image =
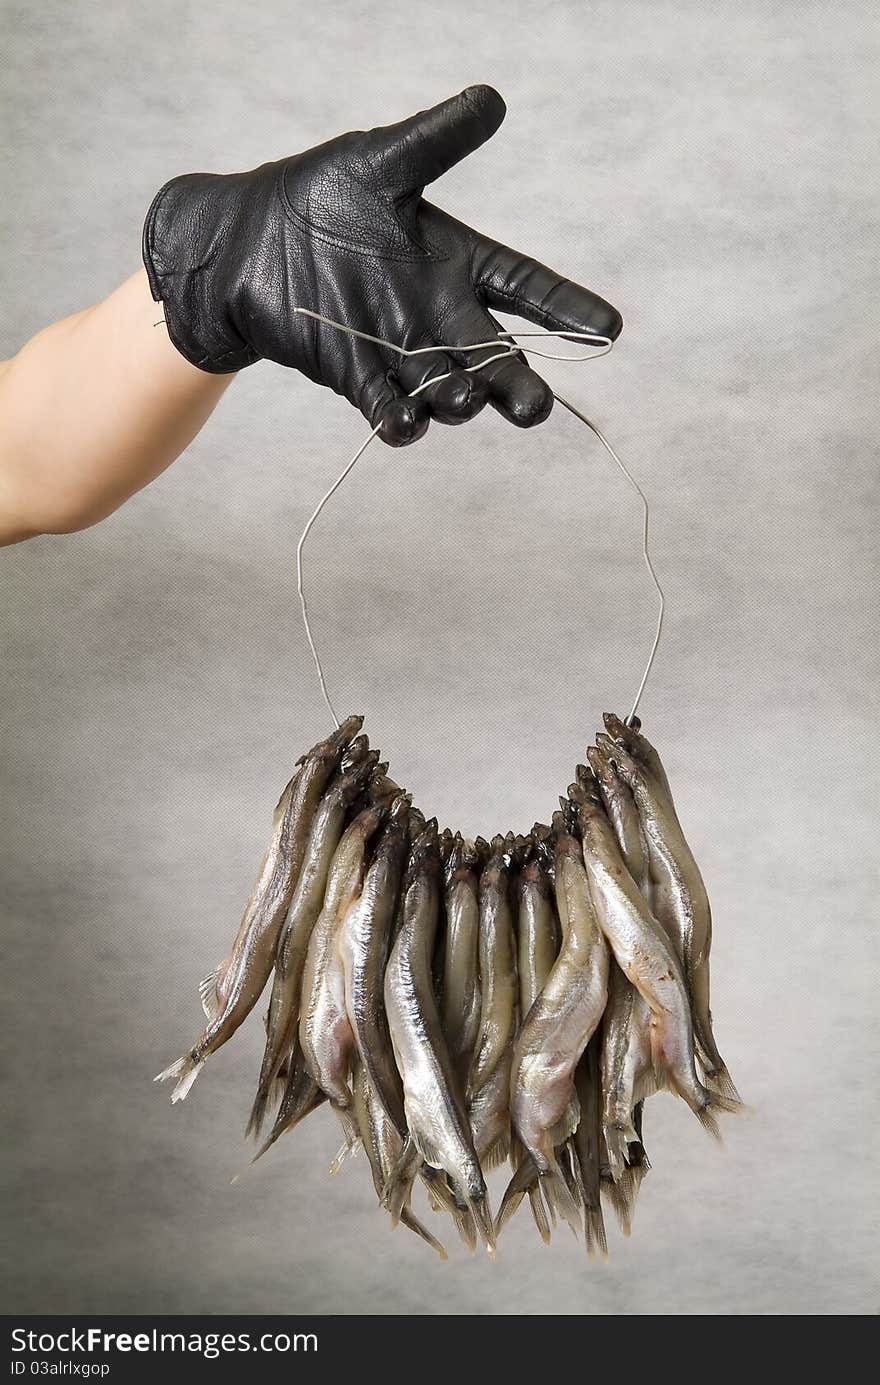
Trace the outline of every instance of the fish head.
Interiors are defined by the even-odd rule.
[[[624,723],[612,714],[605,714],[603,718],[610,739],[618,749],[625,752],[649,775],[663,785],[668,782],[659,754],[651,743],[640,732],[641,723],[636,717],[631,724]],[[597,737],[597,745],[602,740]]]
[[[437,819],[432,817],[426,824],[424,829],[412,846],[408,871],[411,875],[411,882],[426,877],[437,881],[441,876],[443,863],[440,849]]]
[[[412,806],[410,809],[408,821],[408,830],[410,841],[414,843],[418,838],[425,827],[426,821],[424,814],[416,807]]]
[[[367,735],[356,736],[341,755],[340,768],[343,773],[349,772],[362,761],[369,751],[369,743]],[[331,744],[332,737],[318,748],[320,754],[330,759],[335,759],[339,753],[338,749]]]
[[[597,766],[602,768],[606,762],[610,768],[605,774],[613,791],[615,779],[620,780],[631,789],[643,776],[643,770],[640,764],[623,745],[619,744],[603,733],[599,733],[596,738],[598,753]]]
[[[337,777],[337,786],[345,802],[350,804],[362,793],[366,790],[378,761],[378,751],[373,750],[366,753],[361,761],[348,771]]]
[[[534,848],[532,853],[524,865],[519,877],[520,889],[536,890],[547,897],[552,895],[552,885],[548,871],[549,859],[549,850],[546,842]]]
[[[411,806],[411,797],[405,793],[399,793],[388,805],[387,816],[376,851],[385,853],[393,857],[406,850],[408,839],[408,825]]]
[[[447,887],[451,885],[454,879],[456,879],[460,870],[463,854],[463,843],[455,839],[452,843],[445,862],[445,876]]]
[[[411,809],[411,797],[408,793],[400,791],[393,799],[389,809],[389,824],[406,825],[408,821]]]
[[[455,845],[455,840],[453,834],[450,829],[446,828],[439,834],[438,844],[442,860],[444,863],[448,861]]]
[[[577,784],[570,786],[569,793],[571,801],[576,811],[579,822],[597,814],[605,815],[605,808],[600,789],[600,785],[595,776],[590,771],[587,776],[582,777]]]
[[[361,730],[364,720],[364,715],[351,715],[343,721],[340,725],[327,739],[327,743],[333,743],[337,748],[341,748],[351,743]]]

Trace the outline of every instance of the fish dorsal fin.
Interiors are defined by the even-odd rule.
[[[213,1023],[218,1016],[222,1007],[222,1002],[219,992],[219,983],[224,967],[223,961],[199,984],[199,994],[203,1010],[209,1023]]]

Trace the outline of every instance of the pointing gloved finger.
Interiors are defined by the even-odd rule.
[[[622,330],[623,320],[617,309],[590,290],[565,278],[532,258],[487,240],[476,260],[475,288],[489,306],[499,311],[518,314],[536,325],[553,330],[569,330],[577,332],[591,332],[615,340]]]
[[[420,397],[408,398],[405,391],[384,372],[377,372],[368,378],[361,392],[360,401],[361,410],[373,429],[381,422],[378,438],[392,446],[405,446],[423,436],[427,429],[430,418],[429,403]]]

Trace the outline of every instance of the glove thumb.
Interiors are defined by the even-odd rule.
[[[473,85],[455,96],[397,123],[374,130],[375,157],[382,180],[390,191],[398,195],[420,190],[478,148],[496,132],[506,113],[506,106],[498,92],[488,85]]]

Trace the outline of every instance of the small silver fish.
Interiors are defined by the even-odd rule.
[[[171,1102],[184,1099],[206,1060],[232,1036],[256,1004],[271,973],[278,938],[301,870],[306,842],[318,800],[333,769],[362,724],[363,717],[349,717],[334,733],[316,745],[305,758],[300,770],[288,784],[276,808],[272,841],[228,958],[201,984],[200,993],[208,1025],[190,1050],[156,1077],[156,1081],[177,1078]]]
[[[556,1151],[575,1130],[579,1116],[573,1073],[587,1044],[598,1025],[606,1003],[609,953],[594,912],[579,843],[567,829],[560,813],[553,823],[557,828],[555,858],[557,912],[562,926],[562,947],[543,988],[521,1026],[515,1042],[511,1083],[511,1114],[517,1134],[530,1155],[562,1215],[576,1227],[580,1216],[563,1178]]]
[[[481,872],[479,884],[479,953],[481,998],[479,1034],[468,1079],[468,1096],[473,1097],[488,1080],[509,1050],[516,1022],[517,983],[512,915],[509,898],[509,872],[504,856],[504,838],[496,837],[492,843],[492,854]]]
[[[446,864],[444,897],[446,924],[446,940],[442,992],[442,1023],[452,1061],[462,1081],[466,1079],[479,1034],[481,1003],[479,972],[479,905],[478,882],[479,854],[473,843],[460,838],[454,841]]]
[[[516,882],[519,1003],[521,1017],[526,1018],[545,985],[559,951],[561,933],[553,896],[553,887],[544,862],[546,848],[543,844],[534,848],[525,861]],[[550,1239],[550,1228],[537,1168],[530,1155],[514,1136],[515,1171],[504,1194],[496,1221],[496,1233],[500,1231],[516,1210],[525,1195],[529,1196],[532,1214],[540,1236],[546,1244]],[[541,836],[541,842],[546,844],[549,834],[549,828]]]
[[[615,1177],[632,1182],[631,1169],[644,1165],[630,1163],[641,1147],[633,1126],[636,1105],[655,1090],[651,1052],[651,1011],[646,1002],[612,959],[608,1003],[602,1024],[601,1081],[604,1105],[603,1120],[610,1165]],[[649,905],[652,897],[647,845],[632,792],[619,775],[613,761],[595,746],[586,750],[590,768],[578,766],[578,780],[582,787],[597,785],[627,868]]]
[[[383,981],[407,850],[407,828],[410,806],[409,797],[399,791],[391,806],[388,818],[373,852],[358,901],[346,914],[339,938],[339,948],[343,965],[346,1010],[361,1062],[380,1101],[401,1138],[407,1134],[401,1081],[393,1059],[384,1007]]]
[[[487,1192],[441,1026],[433,987],[432,960],[439,917],[441,863],[435,822],[431,822],[413,846],[404,886],[401,926],[386,969],[384,985],[385,1006],[394,1053],[403,1082],[406,1117],[411,1136],[421,1158],[432,1167],[444,1170],[458,1198],[466,1203],[490,1253],[494,1253],[494,1229],[487,1203]],[[399,1216],[401,1189],[406,1190],[409,1156],[406,1149],[389,1181],[385,1196],[392,1217]]]
[[[302,974],[312,930],[322,908],[330,865],[342,834],[348,809],[361,792],[378,760],[378,752],[368,751],[348,770],[339,772],[324,793],[313,819],[302,868],[278,942],[275,964],[275,975],[270,1000],[267,1036],[256,1096],[247,1130],[259,1133],[278,1070],[294,1045],[299,1021]]]
[[[474,1146],[482,1167],[488,1171],[504,1161],[510,1151],[510,1126],[509,1097],[513,1037],[516,1029],[517,985],[513,925],[509,896],[510,873],[505,854],[514,850],[513,836],[507,838],[496,837],[492,844],[492,854],[480,874],[478,892],[479,1024],[467,1086],[467,1108]]]
[[[323,906],[312,930],[303,970],[299,1025],[300,1046],[310,1072],[340,1116],[349,1110],[351,1098],[348,1080],[355,1040],[345,1001],[344,967],[339,942],[345,918],[358,908],[365,873],[367,844],[381,823],[385,810],[375,804],[360,812],[345,830],[335,852],[329,869]]]
[[[542,991],[558,955],[561,938],[561,932],[554,904],[552,883],[540,858],[533,855],[524,865],[517,880],[517,927],[519,991],[520,1013],[525,1017]]]
[[[646,844],[651,879],[653,911],[674,942],[683,965],[692,1007],[694,1031],[708,1082],[722,1093],[736,1100],[738,1094],[714,1039],[710,1006],[709,959],[712,929],[710,905],[705,885],[680,825],[667,778],[658,754],[646,738],[609,713],[604,718],[608,736],[598,738],[599,750],[614,759],[619,775],[631,789]]]
[[[652,1059],[657,1082],[667,1081],[684,1099],[707,1130],[717,1136],[716,1110],[736,1108],[701,1083],[695,1069],[690,1005],[682,967],[663,927],[657,922],[626,867],[597,788],[578,786],[577,812],[591,897],[599,923],[621,969],[646,1000],[652,1012]]]

